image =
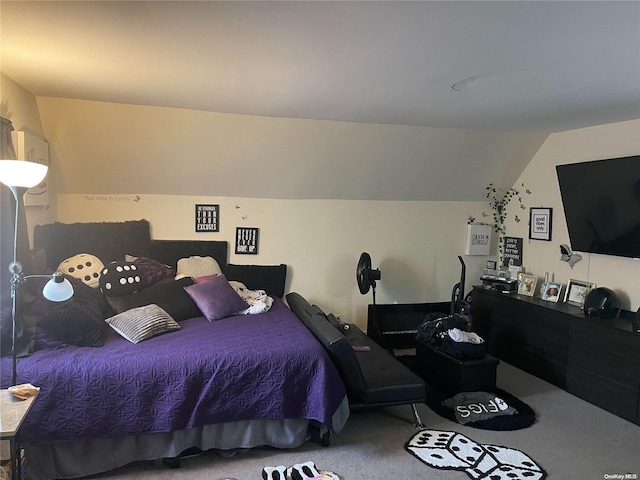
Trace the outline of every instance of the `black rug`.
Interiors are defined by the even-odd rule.
[[[489,393],[494,393],[503,400],[510,406],[516,409],[518,413],[511,415],[496,416],[490,419],[467,423],[465,425],[473,428],[502,431],[516,430],[526,428],[532,425],[535,421],[536,415],[532,408],[524,402],[505,391],[495,388]],[[453,396],[449,393],[444,391],[436,385],[428,384],[426,404],[433,410],[441,416],[454,422],[458,423],[455,415],[453,409],[443,405],[443,401]]]
[[[537,463],[524,453],[518,450],[497,445],[481,444],[462,434],[455,432],[425,429],[415,434],[405,445],[405,449],[419,460],[431,467],[444,470],[455,470],[464,472],[471,478],[475,480],[497,480],[501,479],[518,480],[542,480],[546,478],[547,474]]]

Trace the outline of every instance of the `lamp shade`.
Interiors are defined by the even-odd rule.
[[[10,187],[16,187],[31,188],[42,182],[46,176],[48,169],[46,165],[28,161],[18,160],[0,160],[0,182]]]
[[[63,277],[60,272],[55,272],[52,276],[51,280],[48,281],[44,287],[42,292],[44,297],[48,300],[58,302],[64,301],[72,297],[74,293],[73,287],[69,281]]]

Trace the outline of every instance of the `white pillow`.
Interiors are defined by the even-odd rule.
[[[194,278],[211,275],[221,275],[222,273],[219,265],[215,259],[211,257],[191,256],[191,257],[179,259],[177,263],[177,273],[175,279],[178,280],[185,277],[192,277]]]
[[[66,259],[59,264],[57,270],[72,277],[76,278],[92,288],[98,288],[100,276],[104,266],[103,262],[97,257],[93,255],[85,253],[81,253]]]

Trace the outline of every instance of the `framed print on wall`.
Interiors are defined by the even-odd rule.
[[[595,287],[594,283],[571,279],[570,279],[565,292],[564,301],[565,303],[582,308],[584,304],[585,298],[591,289]]]
[[[552,223],[552,208],[548,207],[534,207],[530,209],[529,238],[539,240],[551,241]]]
[[[258,254],[258,250],[259,228],[253,227],[236,227],[236,239],[235,254],[241,254],[256,255]]]
[[[491,233],[492,228],[490,225],[474,224],[469,224],[467,227],[467,236],[465,253],[468,255],[490,255]]]
[[[207,205],[203,204],[195,204],[195,232],[219,232],[219,204],[213,204]]]

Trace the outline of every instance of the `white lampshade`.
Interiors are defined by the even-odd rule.
[[[46,176],[48,169],[46,165],[28,161],[18,160],[0,160],[0,182],[10,187],[16,187],[31,188],[41,183]]]
[[[59,302],[65,301],[73,296],[74,292],[73,287],[69,281],[63,277],[61,273],[57,272],[52,275],[52,279],[48,281],[44,287],[42,292],[44,297],[50,301]]]

